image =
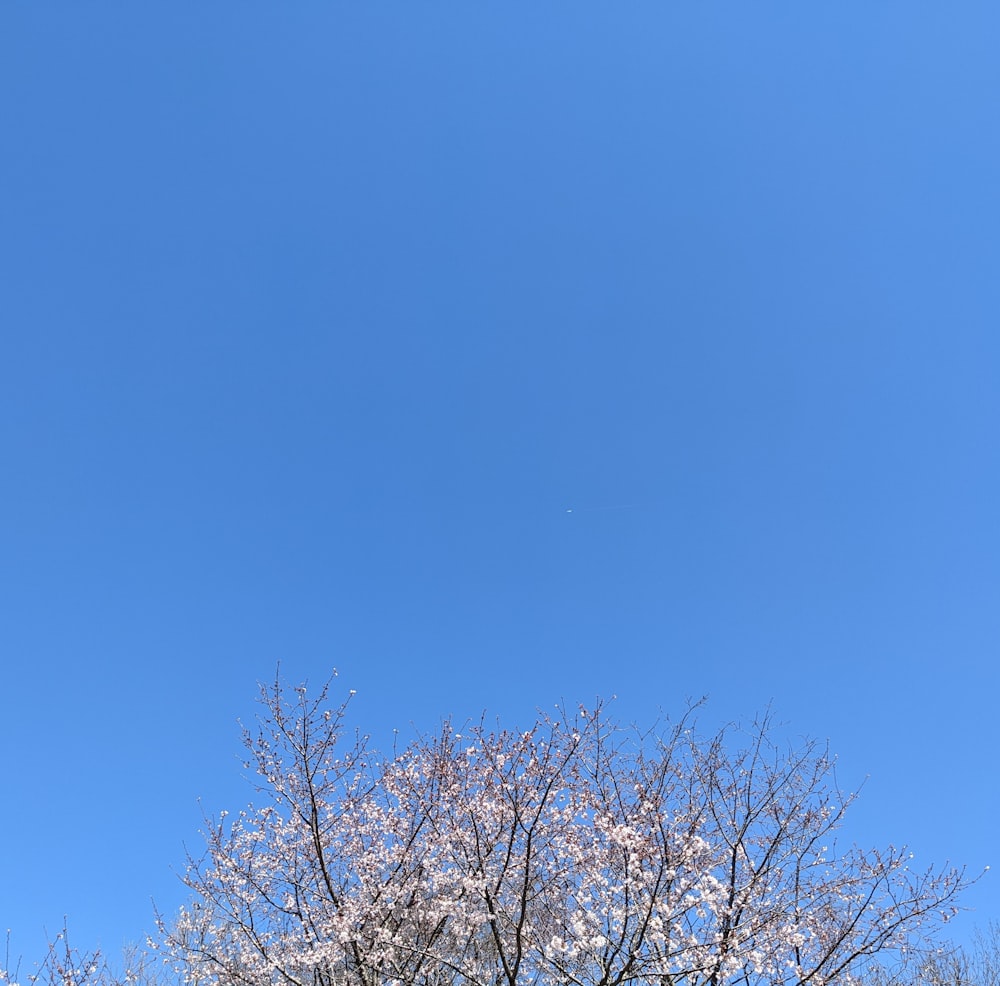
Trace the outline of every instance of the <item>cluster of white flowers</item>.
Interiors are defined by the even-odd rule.
[[[858,960],[909,944],[923,922],[948,909],[962,878],[950,872],[915,875],[904,869],[905,850],[827,855],[849,799],[839,797],[825,752],[810,747],[783,758],[770,746],[765,722],[740,746],[729,736],[700,742],[688,721],[646,747],[608,721],[600,708],[540,720],[530,731],[490,731],[483,722],[420,739],[388,760],[373,756],[363,735],[344,751],[343,708],[332,710],[300,691],[288,706],[278,687],[266,696],[268,713],[261,736],[247,736],[248,750],[265,784],[266,803],[207,825],[207,852],[187,873],[194,901],[162,930],[184,981],[201,986],[280,982],[286,986],[377,986],[418,981],[436,986],[484,983],[623,984],[639,979],[786,986],[796,983],[848,983]]]

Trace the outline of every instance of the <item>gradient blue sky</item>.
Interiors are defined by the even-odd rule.
[[[646,723],[708,693],[707,727],[773,706],[786,734],[830,738],[846,788],[871,776],[844,835],[863,843],[910,842],[920,862],[996,863],[1000,610],[1000,125],[1000,8],[994,3],[849,2],[833,4],[563,3],[9,2],[0,5],[0,638],[5,804],[0,820],[0,923],[29,958],[67,913],[79,945],[138,939],[151,923],[150,896],[168,912],[180,902],[184,844],[197,850],[200,809],[237,808],[252,796],[239,770],[237,717],[252,715],[256,682],[275,673],[319,683],[335,665],[344,689],[357,688],[354,722],[377,735],[491,710],[519,723],[556,700],[617,694],[618,715]],[[971,891],[956,934],[1000,915],[995,877]]]

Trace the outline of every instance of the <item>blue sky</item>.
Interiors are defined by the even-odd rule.
[[[772,705],[786,735],[829,738],[846,788],[869,779],[844,835],[865,844],[910,842],[920,862],[995,863],[1000,547],[1000,201],[999,10],[991,3],[849,2],[835,5],[334,3],[131,4],[105,1],[0,6],[0,452],[0,608],[5,809],[0,822],[0,923],[29,958],[67,914],[78,944],[115,947],[150,928],[151,896],[167,912],[180,903],[184,845],[197,851],[200,811],[245,804],[236,718],[252,716],[255,683],[275,673],[319,684],[334,666],[357,695],[354,722],[377,736],[490,710],[519,723],[553,702],[616,694],[619,717],[646,723],[707,693],[707,728]],[[994,877],[970,891],[956,935],[1000,916]]]

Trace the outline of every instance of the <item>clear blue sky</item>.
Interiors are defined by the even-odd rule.
[[[252,714],[255,685],[281,662],[289,679],[320,682],[334,665],[357,695],[355,723],[376,735],[490,710],[523,722],[535,707],[617,693],[619,716],[646,722],[707,692],[707,727],[773,705],[788,734],[829,738],[847,788],[871,776],[844,835],[863,843],[910,842],[920,862],[996,863],[1000,587],[1000,8],[994,3],[642,3],[49,2],[0,5],[0,610],[4,808],[0,820],[0,921],[28,956],[67,913],[78,944],[114,947],[150,927],[150,896],[168,911],[180,902],[184,845],[198,849],[199,808],[240,807],[252,794],[239,775],[237,717]],[[996,877],[969,893],[957,933],[999,916]]]

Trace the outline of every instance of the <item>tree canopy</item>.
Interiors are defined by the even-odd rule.
[[[419,983],[428,986],[623,986],[634,982],[681,986],[847,984],[886,970],[918,951],[956,910],[956,898],[967,881],[959,869],[914,869],[906,847],[868,849],[838,844],[837,833],[854,796],[840,791],[829,751],[818,743],[781,744],[769,716],[703,736],[690,709],[679,721],[648,731],[622,727],[603,708],[561,708],[520,731],[481,721],[443,727],[382,755],[346,726],[348,702],[330,704],[330,682],[315,695],[276,683],[261,690],[263,709],[257,729],[246,731],[247,766],[256,770],[258,797],[244,810],[207,819],[205,855],[189,860],[190,903],[177,915],[160,917],[161,944],[186,982],[227,986],[384,986]]]

